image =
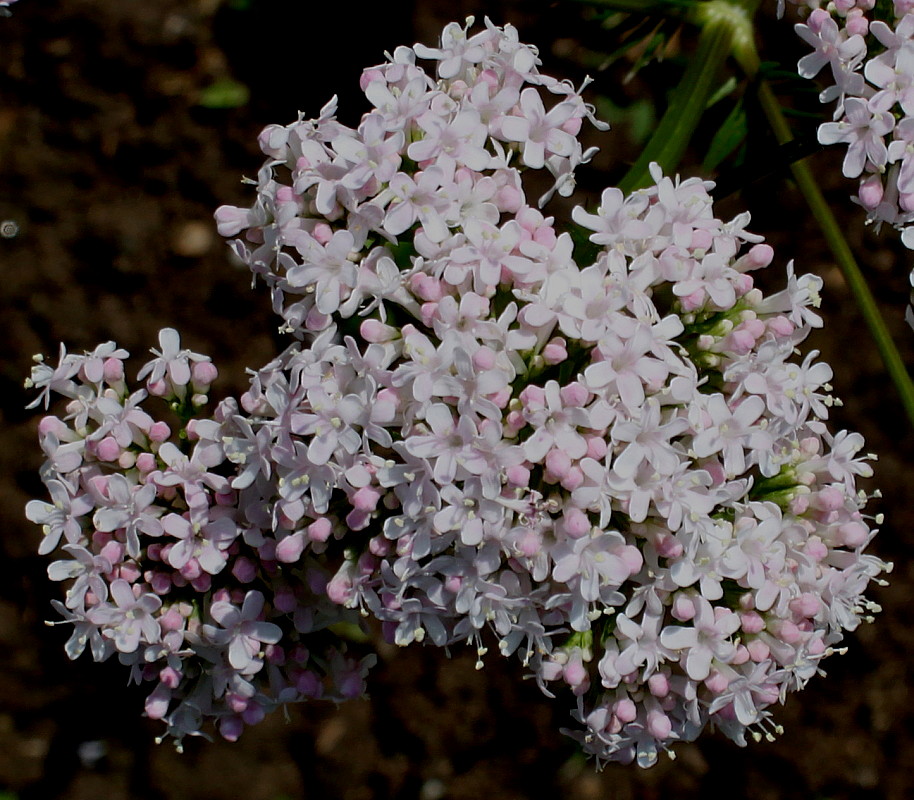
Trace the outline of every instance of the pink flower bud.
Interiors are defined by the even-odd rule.
[[[863,15],[862,9],[853,9],[846,19],[845,28],[849,36],[866,36],[869,30],[869,22]],[[854,14],[853,10],[860,13]]]
[[[509,483],[515,486],[521,487],[525,487],[529,485],[530,475],[530,470],[522,465],[513,465],[506,470],[506,476]]]
[[[765,621],[757,612],[753,611],[740,613],[741,626],[743,631],[749,634],[756,634],[765,629]]]
[[[151,719],[156,720],[164,718],[167,713],[171,698],[171,692],[169,686],[161,685],[156,687],[146,700],[144,706],[147,716]]]
[[[680,299],[681,304],[684,311],[693,311],[701,307],[705,301],[706,297],[704,289],[699,288],[690,294]]]
[[[161,443],[168,440],[171,435],[170,427],[165,422],[159,421],[152,424],[148,432],[148,436],[151,442]]]
[[[754,662],[759,663],[766,660],[770,654],[770,649],[766,643],[760,639],[754,639],[746,644],[750,657]]]
[[[244,724],[240,718],[234,715],[220,718],[218,725],[220,735],[226,740],[230,742],[234,742],[238,740],[244,728]]]
[[[738,297],[744,297],[754,290],[754,279],[749,274],[739,274],[733,281],[734,290]]]
[[[792,322],[784,316],[777,316],[766,321],[768,331],[778,338],[788,336],[792,334],[795,328]]]
[[[608,450],[608,445],[604,437],[599,436],[586,437],[587,449],[586,455],[591,458],[599,461],[605,456]]]
[[[372,343],[382,343],[390,341],[397,336],[398,331],[394,328],[374,319],[365,319],[360,326],[360,335],[366,341]]]
[[[788,644],[795,644],[801,640],[802,634],[797,625],[792,622],[786,620],[782,620],[777,627],[776,634],[781,640]]]
[[[576,694],[583,693],[589,686],[589,676],[579,653],[577,653],[570,658],[563,670],[563,678],[568,685],[574,690]]]
[[[695,616],[696,612],[694,604],[690,598],[683,594],[678,594],[673,603],[671,610],[671,615],[676,619],[683,622],[691,620]]]
[[[825,486],[815,495],[813,503],[816,508],[826,512],[836,511],[844,506],[844,494],[838,489],[832,486]]]
[[[809,495],[798,495],[790,501],[790,512],[797,516],[801,516],[808,510],[809,504]]]
[[[410,280],[410,285],[413,292],[422,300],[436,302],[441,300],[444,295],[444,289],[442,283],[437,279],[424,273],[415,273]]]
[[[351,498],[351,503],[356,510],[364,512],[371,512],[376,509],[382,493],[376,487],[366,486],[357,490]]]
[[[568,356],[566,344],[564,340],[557,337],[551,340],[544,347],[541,354],[545,363],[549,365],[553,365],[558,364],[566,360]]]
[[[200,361],[192,363],[191,372],[191,378],[192,384],[196,391],[201,392],[205,392],[208,388],[218,377],[218,370],[212,362],[208,361]]]
[[[315,226],[311,234],[314,239],[321,244],[325,245],[333,239],[333,230],[330,225],[325,222],[318,222]]]
[[[420,308],[420,316],[424,325],[431,327],[437,315],[439,304],[436,302],[425,302]]]
[[[858,192],[858,197],[862,206],[868,210],[873,210],[877,208],[883,200],[884,192],[884,187],[881,174],[874,174],[861,181]]]
[[[515,186],[503,186],[496,194],[495,201],[500,211],[506,213],[516,213],[520,208],[523,202],[523,195]]]
[[[717,670],[712,670],[709,676],[704,682],[705,685],[712,693],[719,694],[725,691],[729,685],[729,681],[722,673]]]
[[[487,397],[500,409],[505,409],[512,398],[512,392],[511,387],[506,387],[501,390]]]
[[[807,20],[807,24],[811,31],[818,35],[826,22],[831,19],[830,14],[822,8],[814,9]]]
[[[191,581],[202,574],[202,570],[196,558],[191,558],[180,568],[179,572],[186,580]]]
[[[305,538],[302,532],[298,532],[286,537],[277,543],[275,552],[276,560],[282,563],[296,563],[300,558],[305,546]]]
[[[652,695],[659,698],[665,697],[670,691],[669,681],[666,675],[662,673],[654,673],[648,680],[648,688]]]
[[[383,557],[389,554],[390,550],[390,542],[382,536],[375,536],[369,542],[369,552],[374,555],[379,557]]]
[[[581,486],[584,482],[585,477],[581,469],[574,463],[565,475],[561,478],[560,483],[563,488],[570,492],[572,492]]]
[[[326,542],[330,535],[332,530],[332,526],[330,520],[322,517],[309,525],[307,529],[309,539],[313,542]]]
[[[115,565],[119,564],[123,558],[125,550],[125,545],[115,540],[111,540],[101,550],[99,555],[107,560],[110,564]]]
[[[563,530],[569,536],[576,539],[580,538],[590,532],[592,525],[587,515],[577,507],[572,506],[566,508],[563,514]]]
[[[552,448],[547,454],[545,460],[545,464],[548,474],[555,480],[559,480],[566,475],[571,466],[571,459],[565,451],[557,448]]]
[[[838,541],[844,546],[852,548],[856,548],[865,544],[869,536],[869,531],[865,525],[857,521],[853,521],[842,525],[838,529]]]
[[[165,380],[160,379],[156,381],[148,380],[146,386],[147,390],[150,395],[161,397],[166,395],[169,391],[169,387]]]
[[[829,550],[827,546],[820,537],[814,536],[807,540],[805,549],[808,556],[818,563],[827,557]]]
[[[669,718],[661,710],[654,710],[647,713],[647,730],[656,738],[662,740],[670,736],[672,729],[672,723]]]
[[[306,697],[313,698],[319,698],[323,693],[323,687],[319,679],[315,673],[309,670],[305,670],[295,678],[295,686],[298,691]]]
[[[512,436],[522,429],[526,424],[526,420],[520,411],[510,411],[505,419],[505,424],[507,435]]]
[[[653,543],[658,555],[665,558],[678,558],[682,553],[684,549],[682,544],[672,535],[667,532],[661,531],[656,534]]]
[[[807,646],[807,652],[811,655],[818,655],[824,653],[827,648],[823,640],[820,636],[817,636],[811,640]]]
[[[765,243],[759,243],[752,246],[746,255],[750,265],[749,269],[755,269],[767,267],[771,264],[774,256],[774,251],[772,247]]]
[[[159,623],[163,632],[167,632],[181,630],[184,626],[184,618],[176,607],[172,606],[168,611],[159,618]]]
[[[104,380],[110,384],[118,383],[124,379],[124,368],[123,363],[119,358],[110,357],[104,361],[103,368]]]
[[[282,613],[291,613],[296,609],[298,602],[292,589],[287,586],[281,586],[274,591],[273,598],[275,608]]]
[[[333,602],[339,605],[343,605],[352,597],[353,591],[352,577],[344,571],[336,573],[327,585],[326,590],[327,597]]]
[[[790,610],[799,617],[806,618],[811,618],[817,615],[821,607],[821,602],[814,594],[806,592],[790,601],[789,606]]]
[[[484,371],[492,370],[496,363],[496,353],[487,346],[482,346],[473,354],[472,361],[473,365],[478,369]]]
[[[542,388],[534,385],[528,385],[520,392],[519,397],[520,402],[526,407],[533,408],[541,408],[545,407],[545,393]]]
[[[160,572],[153,572],[148,580],[149,585],[154,593],[161,596],[168,594],[172,588],[172,579],[170,575]]]
[[[738,355],[745,355],[752,351],[756,342],[755,337],[747,329],[737,328],[727,338],[727,345],[729,350]]]
[[[117,460],[121,453],[121,449],[114,437],[108,436],[101,440],[98,444],[96,450],[96,455],[101,461],[112,462]]]
[[[138,455],[136,461],[136,468],[142,473],[148,473],[153,471],[156,467],[156,457],[151,453],[145,452]]]
[[[637,719],[637,708],[634,702],[628,698],[624,698],[615,702],[612,707],[614,715],[623,723],[629,723]]]
[[[43,437],[49,433],[52,433],[59,438],[64,432],[68,430],[66,425],[58,418],[54,416],[45,416],[39,421],[38,429],[40,436]]]
[[[256,577],[257,571],[257,567],[253,561],[244,557],[238,557],[235,561],[232,567],[232,573],[237,580],[242,583],[249,583]]]
[[[181,677],[181,673],[172,667],[167,666],[160,670],[158,677],[161,683],[171,689],[177,688],[180,683]]]
[[[223,205],[216,209],[214,216],[216,220],[218,233],[222,236],[227,237],[235,236],[250,225],[250,211],[247,209],[243,209],[233,206]]]

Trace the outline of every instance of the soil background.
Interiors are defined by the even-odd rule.
[[[289,800],[296,798],[460,800],[714,798],[837,800],[914,797],[914,739],[912,614],[914,522],[910,486],[914,437],[854,304],[796,189],[780,175],[768,175],[719,205],[720,217],[751,210],[752,230],[766,236],[778,255],[768,280],[776,287],[788,259],[825,278],[824,327],[810,341],[836,369],[833,384],[846,405],[833,411],[832,428],[860,430],[879,459],[875,481],[883,496],[870,507],[887,518],[872,551],[896,563],[890,587],[870,592],[885,611],[848,638],[849,653],[825,662],[827,672],[775,713],[784,735],[742,749],[713,733],[649,770],[613,765],[597,773],[559,732],[568,712],[545,700],[514,664],[491,657],[483,672],[474,670],[474,656],[456,649],[449,661],[429,648],[385,649],[371,678],[371,699],[342,706],[314,703],[271,717],[236,743],[190,741],[183,755],[154,741],[160,728],[141,716],[142,698],[116,663],[67,662],[62,650],[69,631],[44,625],[59,588],[45,579],[48,559],[35,555],[40,532],[24,518],[24,503],[45,494],[38,478],[37,412],[27,412],[22,383],[35,352],[55,356],[60,340],[77,352],[111,338],[142,359],[162,326],[178,327],[187,346],[211,355],[221,371],[220,392],[237,394],[245,384],[244,369],[266,363],[281,346],[267,298],[232,261],[211,220],[219,204],[250,205],[254,194],[239,179],[255,173],[263,160],[255,141],[262,126],[315,115],[332,94],[340,94],[340,118],[352,125],[367,108],[358,90],[358,74],[399,44],[434,43],[444,23],[473,13],[518,26],[522,40],[540,45],[544,71],[579,81],[587,70],[596,76],[593,93],[618,108],[652,108],[683,64],[675,57],[625,84],[619,68],[601,69],[599,28],[575,2],[434,2],[316,3],[300,0],[21,0],[0,24],[0,219],[16,223],[19,233],[0,242],[0,799],[77,800]],[[913,255],[892,236],[866,230],[840,173],[841,152],[815,154],[812,161],[861,261],[908,365],[914,368],[914,333],[902,322]],[[623,172],[638,131],[623,124],[593,138],[603,151],[578,184],[591,198]],[[789,63],[800,50],[787,23],[763,21],[766,46]],[[250,97],[230,100],[241,85]]]

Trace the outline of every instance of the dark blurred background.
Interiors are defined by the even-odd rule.
[[[824,327],[810,342],[835,367],[835,389],[847,405],[834,411],[833,427],[861,430],[878,459],[873,508],[887,517],[873,550],[896,564],[891,586],[871,592],[885,612],[849,638],[850,653],[824,662],[827,672],[775,714],[787,731],[776,741],[741,749],[715,734],[683,747],[649,771],[615,765],[598,774],[557,731],[569,721],[560,703],[549,703],[513,664],[492,658],[481,673],[474,670],[475,655],[456,651],[450,661],[428,648],[384,649],[371,679],[371,700],[340,707],[315,702],[250,729],[238,744],[192,740],[183,755],[153,741],[160,728],[141,717],[142,698],[116,663],[67,662],[62,650],[69,631],[43,625],[59,589],[44,576],[48,559],[35,555],[40,532],[23,517],[27,500],[45,496],[38,475],[37,412],[27,412],[22,383],[35,352],[55,355],[60,340],[76,351],[112,338],[139,357],[155,344],[158,328],[174,325],[192,349],[210,354],[220,369],[223,393],[237,393],[245,383],[244,368],[267,362],[280,344],[265,294],[250,291],[249,274],[233,265],[211,219],[219,204],[249,205],[254,194],[239,182],[261,165],[255,136],[267,123],[291,123],[299,110],[312,117],[334,93],[340,96],[340,119],[353,125],[367,108],[358,88],[359,73],[399,44],[434,43],[444,24],[474,14],[517,25],[523,41],[538,45],[546,72],[579,81],[588,72],[595,78],[590,98],[615,129],[590,136],[602,154],[578,175],[583,203],[619,177],[655,121],[690,52],[689,36],[672,33],[663,60],[625,81],[634,58],[608,59],[607,29],[579,2],[450,2],[319,3],[293,0],[19,0],[10,19],[0,19],[0,220],[15,222],[19,233],[0,244],[0,800],[153,800],[289,800],[293,798],[521,800],[525,798],[785,798],[835,800],[914,797],[914,711],[911,707],[913,632],[908,630],[914,580],[906,549],[914,544],[914,511],[911,504],[912,433],[846,288],[795,188],[785,179],[769,142],[771,171],[718,206],[723,218],[747,208],[778,254],[767,281],[776,288],[788,260],[825,278]],[[908,363],[914,367],[914,334],[903,322],[912,257],[891,234],[867,231],[840,173],[841,152],[814,154],[813,166],[842,221]],[[789,64],[801,52],[788,23],[775,21],[773,0],[761,25],[768,56]],[[726,102],[697,137],[706,144],[726,113]],[[723,182],[741,183],[731,160],[721,167]],[[750,117],[751,135],[765,145],[765,126]],[[704,153],[693,153],[682,172],[695,175]],[[798,115],[798,133],[809,137],[815,124]]]

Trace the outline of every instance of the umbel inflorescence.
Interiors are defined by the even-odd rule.
[[[488,651],[517,656],[548,696],[570,703],[574,736],[595,758],[653,764],[659,751],[717,725],[738,742],[773,729],[768,708],[805,683],[842,638],[874,609],[861,593],[888,565],[863,551],[873,534],[856,477],[871,475],[859,434],[827,430],[831,368],[794,350],[815,325],[820,280],[789,271],[786,289],[765,298],[750,273],[771,263],[773,250],[747,231],[748,214],[724,223],[713,215],[709,182],[672,180],[653,168],[653,185],[629,195],[607,188],[595,213],[573,210],[596,254],[586,260],[565,229],[528,202],[526,181],[537,170],[549,171],[552,192],[571,194],[575,167],[589,159],[576,136],[592,111],[573,87],[539,73],[537,51],[488,21],[480,32],[448,24],[439,48],[400,48],[361,78],[371,109],[355,130],[338,123],[333,102],[318,117],[264,130],[256,201],[249,210],[222,206],[215,216],[237,254],[268,287],[292,344],[251,376],[250,390],[205,412],[216,371],[207,357],[183,349],[176,330],[162,330],[156,357],[139,372],[147,388],[130,391],[116,344],[35,366],[30,381],[46,405],[52,391],[68,398],[65,416],[42,419],[43,476],[54,502],[29,502],[28,517],[45,527],[41,553],[59,552],[49,576],[69,582],[65,602],[55,605],[73,629],[66,652],[118,659],[151,689],[145,710],[179,740],[213,723],[230,740],[278,706],[307,699],[362,696],[373,657],[354,655],[345,626],[375,619],[391,643],[474,646],[481,667]]]

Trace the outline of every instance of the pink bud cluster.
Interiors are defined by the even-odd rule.
[[[341,624],[374,617],[392,643],[472,644],[482,660],[493,643],[502,655],[517,655],[548,696],[565,695],[579,727],[571,733],[595,758],[653,764],[659,752],[716,724],[737,741],[770,725],[768,708],[817,672],[819,661],[873,609],[862,592],[888,565],[863,551],[873,534],[855,479],[870,474],[859,434],[827,431],[831,370],[811,353],[798,364],[793,353],[818,318],[818,279],[789,272],[785,290],[765,298],[749,273],[772,262],[773,250],[747,231],[748,214],[724,223],[713,215],[709,182],[671,180],[652,167],[653,185],[628,196],[608,188],[594,214],[576,207],[572,219],[588,232],[595,255],[585,261],[569,235],[525,200],[534,172],[548,170],[554,191],[571,192],[574,166],[587,159],[575,135],[590,110],[573,88],[538,73],[536,51],[488,22],[480,34],[449,24],[438,48],[398,48],[387,64],[367,70],[361,83],[373,108],[355,131],[336,122],[332,104],[318,118],[264,130],[257,199],[252,209],[220,208],[216,218],[238,254],[270,286],[276,311],[297,341],[255,373],[240,401],[223,400],[211,418],[193,418],[208,387],[186,387],[210,362],[181,349],[175,331],[163,330],[158,358],[141,371],[150,392],[168,398],[184,421],[174,434],[140,408],[147,393],[128,394],[115,345],[33,370],[33,386],[71,398],[66,419],[47,418],[41,426],[51,504],[32,501],[28,517],[46,527],[42,553],[64,544],[51,578],[72,580],[61,612],[76,627],[67,649],[75,657],[88,643],[99,660],[117,652],[137,678],[155,682],[146,710],[179,738],[213,719],[228,739],[278,705],[310,697],[359,695],[370,657],[356,662],[341,645]],[[417,57],[437,61],[436,79],[417,65]]]
[[[856,200],[867,212],[868,222],[879,224],[885,222],[902,230],[902,240],[910,249],[914,247],[914,140],[914,4],[908,0],[895,0],[889,4],[877,4],[875,0],[840,0],[824,7],[809,2],[812,9],[805,23],[794,26],[797,34],[814,50],[799,61],[798,69],[801,76],[812,79],[827,67],[832,84],[819,96],[823,103],[836,101],[834,120],[820,125],[818,137],[821,144],[846,144],[848,148],[843,165],[843,175],[860,181]]]

